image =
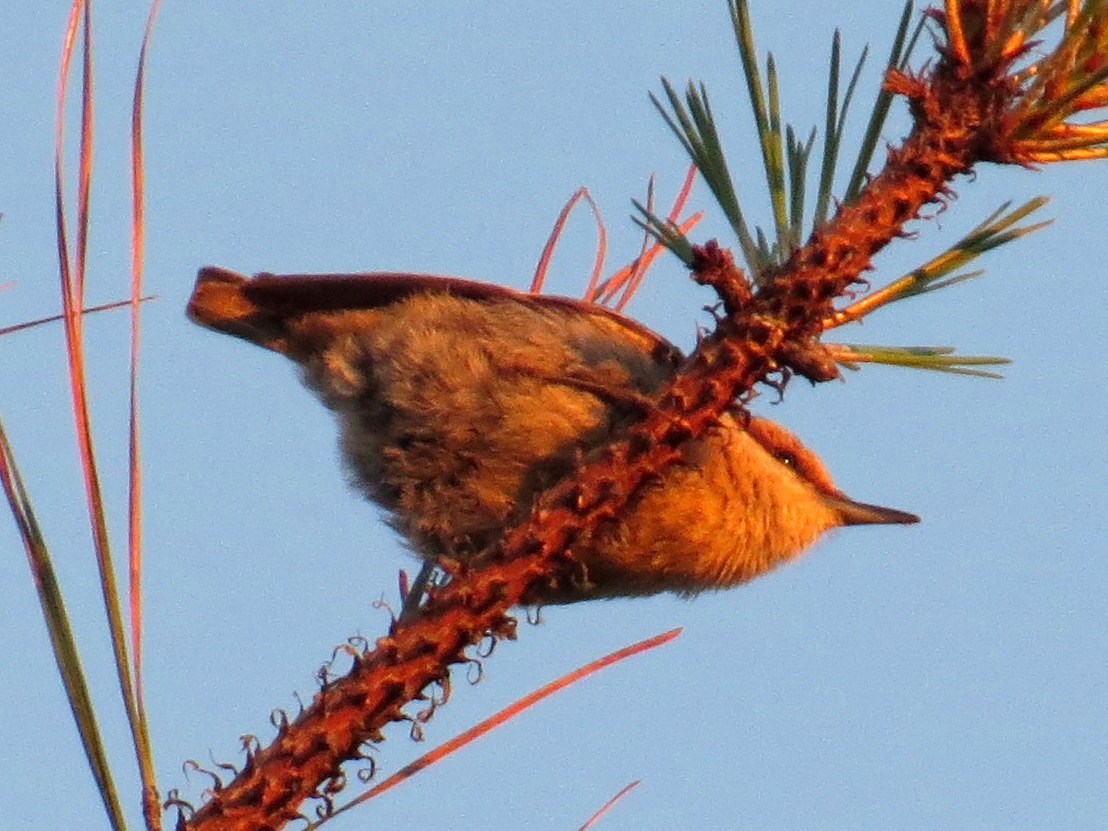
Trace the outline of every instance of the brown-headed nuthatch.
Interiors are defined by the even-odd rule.
[[[676,347],[645,327],[602,306],[459,279],[403,274],[279,276],[263,274],[250,278],[222,269],[202,268],[187,312],[193,321],[286,355],[300,365],[306,382],[339,418],[343,454],[358,488],[389,512],[390,522],[424,560],[471,563],[530,510],[535,495],[571,472],[580,455],[604,443],[633,412],[634,403],[649,399],[672,377],[682,357]],[[671,591],[685,596],[742,583],[798,555],[827,530],[844,525],[918,522],[913,514],[853,501],[837,490],[819,458],[782,427],[767,419],[746,417],[736,407],[701,439],[685,446],[682,459],[644,487],[623,514],[573,550],[586,578],[535,600],[553,603]]]

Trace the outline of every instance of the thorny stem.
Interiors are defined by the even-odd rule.
[[[465,650],[484,639],[513,638],[516,622],[507,612],[543,583],[576,577],[571,554],[574,544],[626,509],[640,487],[677,459],[682,444],[705,434],[736,398],[747,399],[758,382],[780,386],[794,373],[819,382],[838,375],[833,356],[815,340],[835,300],[860,280],[873,255],[899,234],[926,204],[943,202],[948,181],[982,159],[996,158],[997,120],[1015,91],[1003,77],[963,79],[943,59],[927,79],[891,73],[886,84],[909,98],[917,124],[900,148],[890,149],[885,168],[780,268],[774,279],[756,292],[733,263],[730,253],[711,243],[695,250],[694,279],[714,287],[724,302],[719,325],[700,344],[652,408],[617,440],[583,460],[574,475],[543,494],[525,522],[510,530],[488,566],[457,577],[437,592],[420,616],[399,623],[371,649],[357,654],[347,676],[326,683],[295,721],[281,726],[271,746],[248,753],[246,766],[232,782],[213,791],[207,803],[178,827],[192,831],[276,829],[300,815],[302,801],[313,797],[325,801],[343,786],[342,763],[357,758],[363,744],[381,740],[384,726],[406,718],[402,708],[422,697],[427,686],[447,680],[450,665],[469,662]]]

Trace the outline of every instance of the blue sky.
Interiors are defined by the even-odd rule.
[[[920,526],[843,530],[799,562],[748,586],[688,602],[666,597],[553,608],[494,653],[476,687],[458,681],[419,747],[397,726],[377,754],[386,773],[543,683],[608,651],[679,625],[679,640],[572,688],[331,827],[574,828],[632,778],[644,782],[600,828],[886,828],[1099,827],[1108,811],[1108,567],[1103,335],[1108,324],[1103,203],[1108,165],[1087,163],[1032,172],[986,168],[955,183],[958,199],[876,260],[878,284],[934,255],[1004,201],[1050,193],[1051,228],[988,256],[986,278],[882,312],[839,337],[861,342],[946,344],[1015,359],[1000,383],[874,367],[814,390],[795,383],[781,406],[757,405],[805,438],[851,496],[920,513]],[[148,289],[160,297],[145,308],[142,407],[146,487],[148,703],[162,787],[196,800],[205,779],[181,774],[183,760],[236,760],[240,734],[270,735],[269,712],[311,695],[316,669],[347,636],[380,634],[387,618],[372,602],[395,595],[396,570],[412,562],[373,510],[344,487],[331,420],[279,357],[191,326],[182,313],[198,266],[210,263],[250,272],[403,270],[452,274],[525,287],[557,211],[576,186],[587,185],[607,216],[613,266],[632,256],[640,238],[626,215],[654,171],[662,195],[672,194],[686,167],[679,147],[646,99],[660,75],[707,82],[742,193],[762,223],[757,161],[724,2],[578,4],[326,4],[241,2],[166,4],[153,40],[147,97]],[[60,328],[44,327],[0,340],[0,406],[67,591],[128,802],[137,804],[122,720],[118,718],[70,425]],[[0,654],[1,828],[106,828],[65,706],[15,529],[0,521]],[[0,157],[2,324],[57,310],[51,164],[55,69],[68,4],[53,2],[10,10],[0,33],[0,99],[6,150]],[[122,298],[127,282],[127,138],[130,86],[145,14],[132,3],[96,7],[98,126],[89,302]],[[855,2],[843,16],[819,3],[753,3],[760,48],[778,55],[785,109],[798,126],[819,122],[828,43],[837,24],[850,57],[868,40],[883,57],[896,21],[897,3]],[[124,546],[126,316],[107,313],[87,321],[93,413],[117,550]],[[688,349],[710,296],[665,259],[627,311]],[[594,248],[591,221],[583,212],[572,221],[550,275],[554,291],[574,295],[583,286]],[[730,241],[714,214],[694,236]],[[873,94],[877,60],[864,77],[857,115]],[[895,141],[907,123],[900,108],[885,138]],[[695,205],[713,210],[703,187]]]

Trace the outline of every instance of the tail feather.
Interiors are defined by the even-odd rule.
[[[213,330],[238,337],[277,352],[284,352],[284,316],[262,308],[249,298],[243,288],[250,282],[248,277],[226,269],[208,266],[200,269],[193,293],[188,303],[186,313],[190,320]]]

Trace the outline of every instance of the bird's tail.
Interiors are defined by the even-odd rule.
[[[259,305],[251,299],[245,288],[251,282],[248,277],[223,268],[207,266],[200,269],[195,286],[187,307],[187,315],[193,322],[222,333],[233,335],[277,352],[285,352],[284,315]]]

